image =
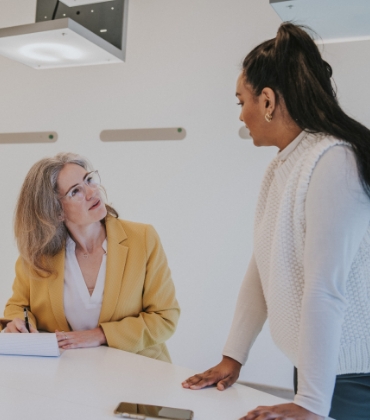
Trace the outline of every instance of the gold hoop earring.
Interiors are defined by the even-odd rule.
[[[273,118],[272,114],[266,113],[265,116],[265,120],[269,123],[271,122]]]

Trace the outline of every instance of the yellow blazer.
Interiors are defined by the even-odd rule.
[[[158,235],[152,226],[121,220],[108,215],[106,219],[107,241],[107,265],[103,299],[99,322],[104,332],[109,346],[119,349],[170,362],[170,357],[165,342],[174,332],[178,321],[180,310],[175,295],[175,290],[167,260]],[[30,322],[40,330],[51,332],[56,330],[68,332],[70,328],[65,316],[63,299],[64,279],[65,248],[50,260],[57,273],[46,278],[35,276],[23,260],[19,257],[16,263],[16,275],[13,286],[13,295],[6,304],[4,314],[7,319],[23,318],[23,306],[29,306]]]

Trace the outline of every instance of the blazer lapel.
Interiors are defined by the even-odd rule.
[[[56,271],[56,275],[52,275],[48,280],[49,295],[51,307],[58,327],[57,328],[61,331],[70,331],[70,329],[64,313],[64,275],[65,253],[65,248],[53,258],[52,264]]]
[[[122,280],[127,258],[128,248],[121,243],[126,240],[127,236],[119,220],[109,215],[106,220],[107,238],[107,264],[103,299],[101,311],[99,319],[99,323],[104,322],[109,322],[113,316],[118,300],[122,284]]]

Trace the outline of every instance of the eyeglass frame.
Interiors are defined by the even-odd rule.
[[[68,198],[73,201],[73,197],[69,196],[69,198],[68,195],[73,189],[79,186],[81,187],[84,194],[84,197],[86,197],[86,189],[85,185],[93,189],[97,189],[102,186],[101,185],[101,179],[98,170],[95,170],[88,172],[84,175],[82,183],[77,184],[71,187],[67,192],[67,193],[61,196],[59,194],[58,199],[63,200],[61,199]],[[87,183],[87,177],[92,174],[96,174],[97,175],[99,179],[99,183],[97,184],[93,184],[93,186]],[[75,201],[79,201],[81,200],[77,200]]]

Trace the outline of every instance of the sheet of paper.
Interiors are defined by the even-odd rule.
[[[14,333],[2,333],[0,336],[0,354],[15,355],[42,356],[57,357],[61,355],[60,351],[55,333],[31,333],[33,334],[22,333],[18,334]]]

